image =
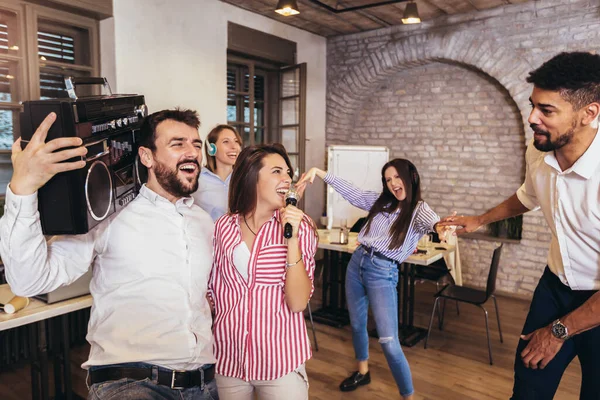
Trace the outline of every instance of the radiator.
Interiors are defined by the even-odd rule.
[[[0,371],[14,368],[23,364],[29,361],[31,357],[30,348],[30,330],[29,326],[24,326],[4,331],[0,331]],[[90,313],[90,308],[73,312],[68,315],[70,331],[70,341],[71,347],[83,344],[85,340]],[[57,328],[58,324],[57,317],[43,322],[46,324],[47,340],[49,355],[51,356],[60,352],[59,344],[61,338],[56,336],[61,335]],[[0,284],[6,283],[3,268],[0,266]]]

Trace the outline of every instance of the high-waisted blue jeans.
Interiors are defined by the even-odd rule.
[[[397,287],[399,273],[397,263],[387,259],[371,255],[361,246],[354,253],[348,265],[346,279],[346,291],[347,303],[351,322],[355,354],[358,361],[368,360],[369,354],[368,350],[369,344],[367,325],[368,308],[370,304],[375,321],[380,343],[389,366],[402,396],[408,396],[414,392],[410,368],[401,347],[398,334],[398,302]]]

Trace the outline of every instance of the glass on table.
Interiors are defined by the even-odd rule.
[[[430,246],[431,240],[432,242],[432,238],[431,234],[425,234],[419,239],[418,244],[418,248],[422,248],[424,249]]]

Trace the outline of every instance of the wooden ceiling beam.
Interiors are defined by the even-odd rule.
[[[339,15],[332,13],[331,15],[338,21],[342,23],[351,25],[356,31],[354,32],[359,32],[363,30],[363,27],[359,26],[345,18]],[[302,6],[306,5],[312,9],[319,14],[324,13],[324,10],[313,4],[314,3],[303,1],[305,2],[301,2]]]
[[[319,19],[311,18],[307,18],[307,13],[310,17],[310,12],[306,12],[296,15],[288,17],[282,16],[274,12],[277,1],[267,0],[251,0],[252,3],[257,3],[262,6],[260,13],[270,18],[286,24],[292,25],[298,28],[323,36],[329,36],[347,33],[346,31],[338,29],[329,25],[318,23]],[[235,0],[225,0],[234,5],[242,6]]]
[[[220,0],[224,2],[267,17],[325,37],[367,31],[401,24],[402,15],[407,1],[396,3],[390,3],[370,8],[364,8],[384,0],[318,0],[330,9],[338,9],[359,8],[345,13],[338,13],[330,11],[326,8],[316,4],[316,0],[298,0],[301,11],[299,15],[284,17],[274,12],[278,0]],[[536,0],[416,0],[423,21],[428,21],[440,16],[481,11],[497,7],[502,7]]]
[[[326,1],[320,0],[307,0],[321,7],[326,9],[331,12],[336,14],[348,12],[354,12],[374,7],[380,7],[412,1],[413,0],[382,0],[369,2],[364,4],[348,5],[342,5],[342,1],[337,1],[335,6],[329,5]],[[340,9],[339,6],[342,6]]]

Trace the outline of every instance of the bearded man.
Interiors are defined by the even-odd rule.
[[[215,381],[211,311],[206,298],[207,284],[212,264],[212,248],[213,222],[209,215],[194,203],[191,194],[197,190],[202,157],[198,115],[195,111],[174,109],[156,112],[145,119],[140,130],[138,156],[149,174],[136,199],[86,234],[55,237],[47,244],[42,232],[37,204],[37,190],[57,173],[85,167],[85,161],[69,161],[87,154],[80,137],[58,138],[46,143],[47,132],[57,116],[52,113],[46,117],[24,150],[18,139],[12,147],[13,176],[7,190],[6,211],[0,222],[0,250],[5,266],[7,280],[15,294],[28,297],[48,292],[73,282],[93,266],[93,275],[90,287],[93,301],[87,337],[91,347],[89,358],[81,367],[89,370],[89,399],[218,399]]]
[[[553,398],[565,369],[576,355],[581,362],[582,378],[580,398],[584,400],[600,398],[600,295],[600,175],[600,136],[598,132],[598,116],[600,112],[600,56],[582,52],[560,53],[529,74],[527,81],[534,85],[530,99],[532,110],[528,120],[533,131],[533,138],[526,152],[526,171],[525,182],[512,197],[480,216],[460,217],[446,217],[439,225],[455,225],[459,227],[458,233],[471,232],[483,225],[541,208],[547,222],[552,237],[546,268],[537,286],[516,352],[513,400],[548,400]]]

